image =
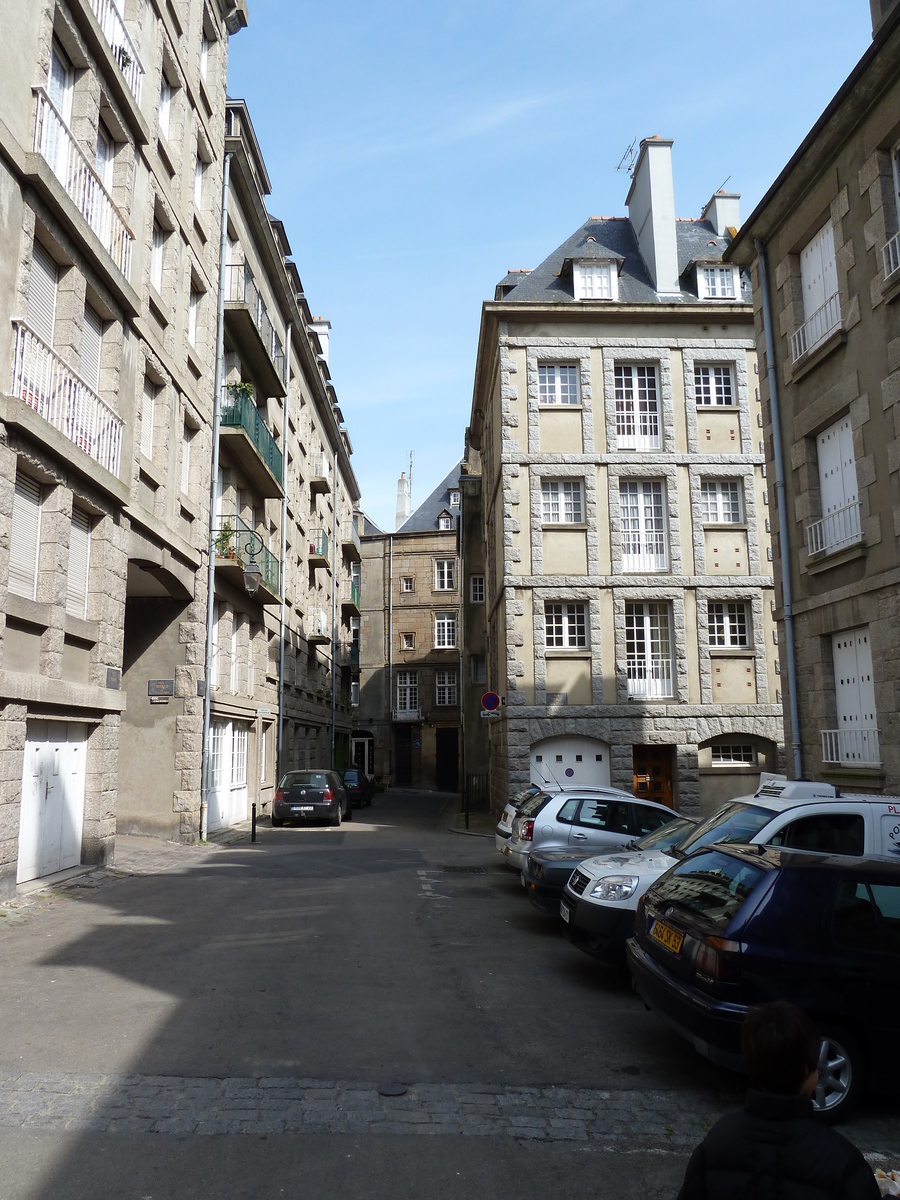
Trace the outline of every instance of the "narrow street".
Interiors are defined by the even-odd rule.
[[[450,831],[456,798],[390,791],[338,830],[259,827],[259,842],[160,850],[147,872],[92,881],[0,920],[0,1194],[4,1200],[202,1197],[424,1197],[544,1197],[574,1190],[595,1197],[674,1197],[688,1152],[719,1114],[740,1102],[741,1081],[703,1061],[645,1010],[624,977],[601,972],[529,907],[515,874],[502,865],[491,840]],[[900,1108],[872,1101],[844,1131],[864,1149],[900,1162]]]

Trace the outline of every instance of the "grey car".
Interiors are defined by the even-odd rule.
[[[280,827],[287,821],[308,821],[325,820],[339,826],[343,819],[352,819],[352,809],[349,796],[337,771],[323,770],[293,770],[284,775],[275,793],[272,810],[271,821],[273,826]]]

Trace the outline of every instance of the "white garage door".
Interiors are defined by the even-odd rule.
[[[85,781],[86,733],[84,725],[62,722],[30,721],[27,728],[21,799],[17,883],[49,875],[80,864],[81,860]]]
[[[576,786],[610,786],[609,745],[598,739],[579,736],[558,736],[535,743],[531,748],[531,782],[536,784],[555,783],[561,787]]]

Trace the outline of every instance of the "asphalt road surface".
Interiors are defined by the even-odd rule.
[[[294,1196],[347,1200],[582,1195],[593,1198],[674,1197],[690,1149],[719,1114],[740,1103],[741,1081],[703,1061],[647,1011],[622,976],[605,972],[564,941],[554,923],[536,914],[488,839],[462,836],[447,829],[456,803],[448,797],[390,791],[338,830],[260,826],[259,841],[198,849],[169,847],[149,874],[99,878],[0,926],[0,1196],[5,1200],[112,1197],[139,1200]],[[900,1165],[900,1105],[871,1102],[845,1131],[876,1160]]]

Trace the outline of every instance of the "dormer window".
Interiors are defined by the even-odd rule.
[[[438,529],[442,531],[453,529],[453,520],[452,516],[449,512],[445,511],[438,517]]]
[[[697,266],[697,282],[698,298],[707,300],[718,299],[734,299],[740,294],[740,283],[738,275],[738,269],[729,265]]]
[[[618,271],[615,262],[582,262],[574,261],[573,269],[574,296],[576,300],[618,300]]]
[[[460,490],[451,490],[449,493],[449,502],[451,507],[459,508],[460,504]]]

